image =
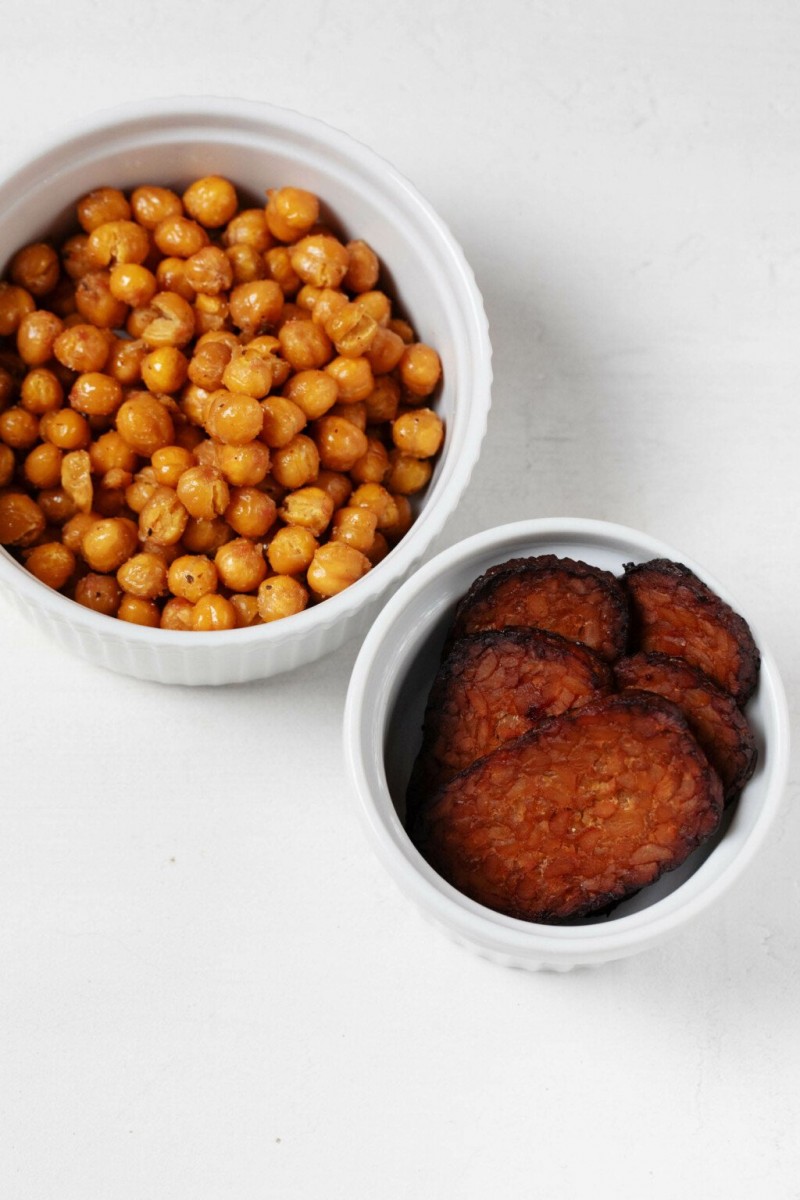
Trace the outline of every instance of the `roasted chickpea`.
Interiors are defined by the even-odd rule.
[[[299,319],[291,319],[281,325],[278,335],[283,357],[298,372],[322,367],[331,359],[333,352],[333,344],[322,327],[311,320]]]
[[[189,360],[176,346],[164,345],[147,353],[141,362],[141,378],[148,390],[155,393],[173,394],[183,386],[187,379]]]
[[[266,477],[270,463],[269,449],[262,441],[255,441],[243,446],[225,444],[218,447],[217,460],[218,467],[228,483],[234,486],[256,486]]]
[[[78,201],[77,208],[78,221],[86,233],[90,233],[97,227],[108,221],[129,219],[131,215],[130,205],[122,192],[118,189],[111,187],[102,187],[93,190]]]
[[[260,279],[237,285],[229,294],[230,314],[233,325],[247,335],[252,337],[277,324],[280,319],[284,304],[283,294],[278,283],[269,279]]]
[[[131,387],[141,382],[141,365],[148,350],[140,339],[113,338],[110,352],[104,370],[112,377],[125,387]]]
[[[433,469],[433,465],[430,459],[423,459],[414,457],[399,450],[395,449],[390,452],[389,457],[390,466],[385,481],[387,488],[393,493],[404,495],[415,494],[424,488],[430,480]]]
[[[260,549],[248,538],[240,537],[228,542],[217,551],[214,561],[219,577],[224,586],[235,592],[253,592],[264,579],[267,573],[267,567]]]
[[[337,356],[328,363],[324,369],[337,382],[339,403],[351,403],[365,401],[374,389],[375,383],[371,368],[367,359],[363,357],[353,357]]]
[[[223,372],[223,384],[228,391],[259,399],[267,395],[272,385],[272,358],[264,357],[249,348],[243,348],[234,352]]]
[[[355,358],[367,354],[372,346],[380,329],[373,317],[355,304],[349,303],[338,310],[326,325],[325,331],[333,342],[339,355]]]
[[[266,221],[270,231],[278,240],[285,242],[294,242],[308,232],[319,220],[319,201],[315,195],[305,190],[293,187],[283,187],[278,189],[270,189],[267,193],[268,200],[265,212]]]
[[[222,517],[218,517],[211,520],[200,518],[190,518],[187,524],[182,537],[182,544],[189,553],[212,555],[233,536],[233,532]]]
[[[355,296],[353,303],[359,308],[370,315],[381,328],[388,328],[391,323],[392,306],[389,297],[382,291],[371,290]]]
[[[184,555],[175,559],[169,567],[168,576],[169,590],[175,595],[188,600],[194,604],[204,595],[216,591],[218,580],[217,570],[213,562],[204,555]]]
[[[309,420],[313,420],[323,415],[338,401],[338,388],[334,379],[323,371],[312,369],[300,371],[290,377],[283,389],[283,395],[299,407]]]
[[[267,277],[274,280],[279,284],[284,295],[288,297],[295,296],[301,287],[303,283],[291,265],[291,249],[286,246],[276,246],[266,252],[263,258]]]
[[[170,255],[164,258],[157,264],[155,273],[158,291],[175,293],[192,304],[197,294],[186,277],[187,263],[185,259]]]
[[[298,293],[297,300],[302,306],[310,309],[313,320],[324,328],[328,325],[337,314],[350,303],[347,296],[343,291],[332,288],[314,288],[307,285]]]
[[[349,254],[346,247],[335,237],[324,234],[315,234],[304,237],[294,245],[291,255],[291,265],[302,281],[321,288],[339,288],[347,271],[349,263]]]
[[[331,541],[347,543],[364,554],[368,554],[373,544],[377,527],[377,516],[373,511],[364,507],[346,506],[337,510],[333,519],[331,535]]]
[[[227,247],[225,252],[230,262],[233,276],[233,284],[236,285],[270,277],[270,273],[264,258],[254,247],[245,243],[237,243]]]
[[[153,239],[158,250],[166,257],[173,257],[187,259],[209,244],[209,237],[202,225],[189,217],[178,215],[165,217],[153,230]]]
[[[37,495],[37,502],[43,513],[47,524],[53,526],[61,526],[76,515],[76,505],[64,488],[58,487],[40,490]]]
[[[25,557],[25,564],[28,570],[43,583],[56,590],[63,588],[74,574],[76,560],[72,551],[60,542],[47,542],[37,546]]]
[[[230,489],[230,501],[224,513],[225,520],[234,531],[243,537],[254,539],[262,538],[275,522],[277,511],[276,506],[271,497],[255,488],[244,487]]]
[[[117,430],[109,430],[98,437],[89,447],[89,455],[92,471],[98,475],[104,475],[113,470],[121,470],[127,472],[134,472],[138,463],[138,457]]]
[[[190,382],[185,386],[180,395],[180,409],[184,417],[192,424],[200,427],[204,426],[206,416],[212,393],[204,388]]]
[[[358,239],[347,242],[347,248],[349,256],[348,268],[343,280],[344,287],[349,291],[355,293],[362,293],[367,292],[375,288],[378,281],[380,268],[378,257],[369,245],[362,240]]]
[[[384,517],[381,527],[381,531],[393,545],[400,540],[408,531],[413,521],[413,513],[407,497],[403,495],[393,495],[394,512]]]
[[[169,546],[176,544],[180,539],[186,527],[190,514],[173,489],[157,485],[139,514],[138,532],[142,539],[151,541],[160,545]]]
[[[263,581],[258,588],[258,609],[261,619],[266,623],[292,615],[302,611],[306,608],[309,598],[308,592],[301,582],[291,576],[277,574]]]
[[[125,592],[121,597],[116,614],[117,619],[130,623],[153,628],[160,628],[161,614],[158,606],[155,602]]]
[[[13,283],[38,298],[42,297],[53,291],[59,281],[60,267],[58,255],[53,247],[43,242],[36,242],[25,246],[14,255],[10,265],[10,274]]]
[[[374,566],[389,554],[390,547],[386,537],[379,530],[375,534],[372,545],[365,553],[372,566]]]
[[[48,362],[53,356],[54,342],[64,327],[60,318],[46,310],[37,310],[23,316],[17,329],[16,338],[17,351],[23,362],[29,366],[39,366]]]
[[[130,204],[135,220],[146,229],[153,230],[165,218],[183,214],[183,206],[180,197],[168,188],[154,185],[141,185],[131,193]]]
[[[78,322],[63,329],[53,341],[53,353],[58,362],[72,371],[83,373],[103,370],[110,354],[113,338],[109,331],[84,322]]]
[[[6,282],[0,282],[0,336],[11,336],[15,335],[24,317],[34,312],[37,306],[31,294],[24,289]]]
[[[154,296],[149,307],[157,314],[142,328],[141,337],[147,347],[154,348],[165,346],[182,347],[190,341],[195,332],[195,316],[191,305],[178,294],[170,292],[160,292]]]
[[[62,456],[60,481],[62,487],[79,511],[86,513],[93,511],[94,489],[91,473],[91,465],[89,453],[85,450],[74,450]]]
[[[395,379],[389,376],[380,376],[375,379],[375,384],[373,389],[364,401],[368,423],[375,425],[394,420],[397,415],[401,396],[400,386]]]
[[[16,464],[15,456],[10,447],[3,444],[0,447],[0,488],[6,487],[12,480],[14,475]]]
[[[270,541],[266,552],[271,569],[280,575],[292,575],[305,574],[319,545],[318,541],[311,530],[299,525],[287,525],[277,531]]]
[[[218,631],[236,628],[236,610],[230,600],[218,593],[210,593],[201,597],[192,610],[192,630],[197,631]]]
[[[125,518],[118,517],[99,520],[90,525],[83,537],[81,552],[85,560],[93,571],[105,573],[115,572],[129,558],[136,548],[138,540],[138,532],[135,523]]]
[[[106,268],[116,264],[141,264],[147,258],[150,251],[150,239],[147,231],[140,225],[135,222],[126,220],[114,220],[95,227],[89,235],[88,244],[88,252],[96,267]]]
[[[320,457],[318,449],[314,441],[304,434],[298,434],[289,442],[273,451],[271,471],[274,478],[279,485],[288,489],[297,489],[315,480],[320,466]]]
[[[103,270],[93,270],[81,276],[76,285],[75,303],[77,311],[84,320],[96,326],[109,329],[120,328],[124,325],[128,310],[127,306],[112,294],[110,284],[110,272]]]
[[[136,453],[150,457],[157,449],[174,443],[174,423],[168,410],[159,399],[147,392],[138,392],[123,402],[117,413],[116,420],[117,430],[126,442]]]
[[[350,420],[339,416],[325,415],[315,422],[312,428],[321,464],[326,469],[337,471],[349,471],[358,460],[368,452],[368,441],[366,435]]]
[[[73,282],[77,282],[81,277],[94,269],[94,263],[89,250],[89,239],[86,233],[74,235],[66,240],[61,247],[60,254],[61,265],[65,273]]]
[[[281,396],[269,395],[261,402],[262,422],[262,437],[267,446],[273,449],[285,448],[306,425],[306,416],[300,407],[292,401]]]
[[[307,572],[308,585],[317,596],[327,597],[337,594],[350,586],[369,571],[371,564],[364,554],[345,542],[341,541],[331,541],[320,547],[316,552]]]
[[[167,601],[161,612],[160,628],[176,631],[192,631],[192,618],[194,607],[190,602],[178,597],[174,597]]]
[[[367,448],[364,454],[354,463],[350,469],[351,476],[356,483],[366,483],[370,482],[381,483],[389,470],[390,465],[388,451],[380,440],[371,436],[367,436]]]
[[[227,224],[238,210],[238,197],[233,184],[226,178],[216,175],[209,175],[194,181],[183,194],[183,204],[187,213],[204,227],[215,229]]]
[[[388,329],[379,326],[374,339],[365,354],[374,375],[379,377],[387,374],[397,367],[402,357],[406,347],[399,335]]]
[[[188,365],[188,378],[196,385],[208,391],[214,391],[222,387],[224,372],[231,358],[232,351],[230,346],[222,342],[204,342],[202,345],[198,343]]]
[[[159,289],[159,284],[154,273],[140,262],[120,262],[112,267],[109,276],[109,288],[114,298],[134,308],[144,307],[148,304]]]
[[[0,545],[28,546],[35,542],[44,531],[46,524],[46,517],[39,504],[25,493],[11,491],[0,494]]]
[[[87,417],[108,416],[117,411],[121,404],[123,395],[120,383],[109,375],[99,372],[89,372],[78,376],[69,393],[70,406]]]
[[[230,597],[230,601],[235,610],[237,628],[244,628],[262,623],[258,608],[257,596],[250,594],[233,593]]]
[[[329,524],[334,511],[333,500],[325,490],[317,487],[310,486],[295,490],[287,495],[279,511],[281,518],[289,525],[300,526],[309,529],[316,537],[320,537]]]
[[[128,559],[119,567],[116,577],[121,588],[127,593],[151,601],[164,594],[167,588],[167,567],[162,555],[150,552],[139,552]]]
[[[198,465],[185,470],[177,485],[177,495],[189,516],[198,519],[212,520],[226,511],[230,502],[230,492],[227,484],[218,469],[210,466]]]
[[[155,481],[160,485],[176,489],[183,473],[195,464],[195,455],[187,449],[176,445],[168,445],[160,448],[153,453],[151,460]]]
[[[387,327],[401,338],[405,345],[411,345],[415,340],[415,334],[413,328],[409,322],[401,318],[394,317],[389,320]]]
[[[227,444],[244,445],[254,440],[262,432],[263,420],[262,411],[258,400],[249,395],[235,393],[222,389],[213,393],[206,412],[205,426],[208,433],[219,441]]]
[[[425,398],[433,392],[441,376],[441,364],[437,351],[423,343],[413,343],[405,348],[399,367],[401,380],[404,386],[413,397]]]
[[[69,407],[44,413],[39,422],[40,437],[66,451],[84,448],[91,442],[91,429],[85,417]]]
[[[315,482],[316,485],[326,491],[333,501],[335,510],[346,504],[353,490],[353,483],[345,473],[323,469],[319,473]]]
[[[90,572],[77,581],[75,586],[74,599],[81,605],[101,614],[112,617],[116,616],[122,596],[122,592],[114,576],[100,573]]]
[[[396,447],[409,456],[423,459],[433,457],[438,451],[444,438],[444,426],[438,415],[428,408],[412,409],[398,416],[392,424],[392,437]]]
[[[217,246],[210,245],[202,248],[186,260],[186,271],[185,276],[194,291],[210,295],[216,295],[231,288],[233,280],[233,271],[231,263],[224,250]]]
[[[31,448],[39,437],[39,421],[36,415],[21,406],[13,406],[0,413],[0,441],[15,450],[22,450]]]
[[[249,208],[240,211],[231,217],[222,235],[223,244],[228,247],[240,245],[248,245],[261,256],[270,248],[272,239],[266,223],[266,218],[263,209],[257,208]]]
[[[375,483],[365,483],[356,488],[350,499],[350,503],[354,506],[363,506],[368,508],[376,514],[378,530],[382,531],[396,523],[399,519],[396,498],[382,485]]]

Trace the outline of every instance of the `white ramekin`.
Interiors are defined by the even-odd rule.
[[[388,602],[364,641],[351,678],[344,718],[344,752],[359,815],[369,841],[392,877],[423,914],[460,943],[499,963],[531,969],[565,970],[625,957],[654,946],[679,930],[714,902],[731,886],[759,849],[779,809],[789,767],[789,726],[786,699],[776,665],[752,621],[747,616],[762,655],[760,683],[746,711],[760,748],[758,766],[716,840],[699,850],[682,866],[613,911],[611,916],[569,926],[530,923],[495,913],[465,897],[438,875],[414,848],[402,824],[405,788],[420,742],[424,707],[456,603],[476,577],[492,565],[514,557],[549,553],[578,558],[619,574],[624,563],[666,558],[683,562],[739,612],[738,604],[708,573],[671,547],[626,527],[586,519],[566,518],[524,521],[482,532],[448,549],[423,566]]]
[[[18,247],[39,237],[63,232],[76,200],[92,188],[110,184],[126,189],[148,181],[181,187],[209,172],[229,176],[252,203],[263,203],[266,187],[293,184],[319,193],[327,212],[347,233],[372,243],[391,279],[393,290],[414,324],[419,337],[435,346],[442,357],[444,381],[437,405],[447,427],[446,444],[410,532],[379,565],[347,591],[285,621],[230,632],[184,633],[146,629],[92,613],[41,584],[0,549],[0,589],[23,613],[69,649],[108,669],[166,683],[221,684],[270,676],[318,658],[369,627],[384,598],[411,572],[457,505],[478,458],[490,407],[491,352],[484,307],[471,270],[447,227],[413,186],[377,154],[321,121],[286,110],[249,101],[204,97],[155,99],[97,113],[62,130],[38,149],[0,185],[0,271]]]

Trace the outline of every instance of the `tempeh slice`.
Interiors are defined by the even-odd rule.
[[[418,815],[411,832],[415,843],[435,870],[468,897],[503,914],[538,922],[553,922],[591,913],[638,890],[679,865],[719,827],[723,804],[721,784],[676,706],[654,694],[629,692],[590,703],[578,711],[552,718],[481,759],[448,782]]]
[[[456,609],[452,634],[453,639],[481,630],[523,626],[541,628],[587,645],[609,662],[625,652],[629,609],[625,592],[613,574],[577,560],[549,555],[514,560],[492,567],[475,581]]]
[[[506,741],[521,735],[543,718],[558,715],[612,690],[612,674],[607,664],[586,647],[539,629],[514,628],[471,633],[456,641],[437,674],[430,693],[423,726],[423,744],[415,764],[407,797],[407,812],[454,775]]]
[[[701,670],[743,705],[756,688],[760,664],[760,655],[746,621],[707,586],[685,565],[667,560],[656,559],[640,564],[626,564],[624,582],[631,599],[633,649],[683,658]]]
[[[720,688],[698,668],[682,659],[655,653],[640,653],[620,660],[613,669],[620,689],[632,688],[655,692],[674,702],[680,707],[699,743],[722,780],[726,803],[732,803],[755,770],[757,755],[755,739],[746,719],[731,695]]]

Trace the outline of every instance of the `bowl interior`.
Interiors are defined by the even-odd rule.
[[[475,578],[490,566],[516,556],[550,553],[582,559],[619,575],[624,564],[662,556],[680,560],[702,577],[721,597],[736,605],[717,583],[692,562],[660,543],[622,527],[588,521],[558,522],[525,522],[472,538],[441,555],[422,569],[386,607],[363,649],[357,685],[362,687],[360,746],[365,765],[360,781],[362,801],[368,791],[369,822],[385,861],[411,886],[421,904],[431,903],[457,925],[476,917],[525,940],[540,934],[547,940],[620,935],[703,902],[754,850],[779,801],[786,764],[786,716],[782,688],[770,655],[761,644],[763,659],[760,685],[746,711],[759,748],[757,770],[716,836],[690,856],[683,865],[606,913],[559,926],[537,925],[496,914],[467,899],[439,877],[419,855],[404,831],[405,791],[419,746],[425,705],[456,604]]]

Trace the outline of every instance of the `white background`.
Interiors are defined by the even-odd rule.
[[[782,815],[761,857],[718,906],[670,944],[619,964],[562,976],[505,971],[454,946],[419,917],[374,859],[354,816],[339,743],[342,706],[357,645],[283,679],[231,689],[174,690],[110,675],[52,648],[4,602],[0,610],[3,751],[0,799],[0,1195],[9,1200],[197,1200],[581,1197],[795,1197],[800,1195],[797,758]],[[442,0],[187,3],[3,0],[0,172],[63,120],[136,96],[211,92],[268,100],[324,118],[372,146],[411,179],[448,222],[474,267],[490,318],[495,356],[494,404],[484,451],[469,491],[435,550],[487,526],[534,515],[589,515],[641,528],[703,564],[740,601],[777,657],[795,713],[800,697],[798,487],[800,395],[800,10],[794,0],[495,0],[490,5]]]

